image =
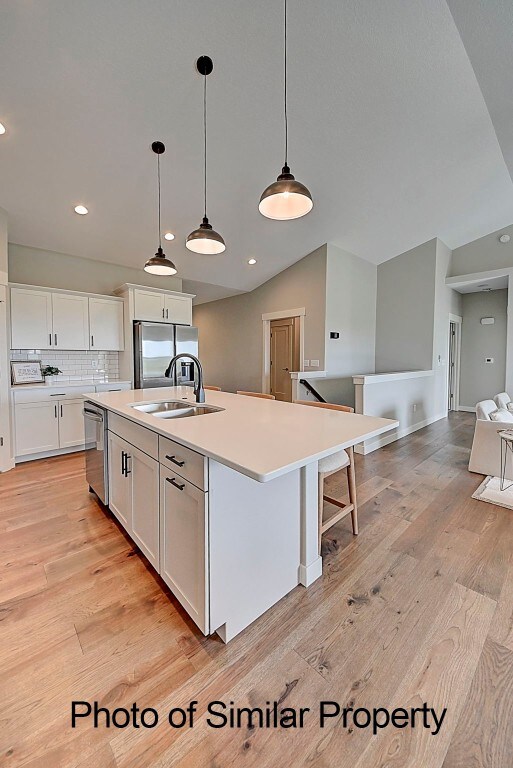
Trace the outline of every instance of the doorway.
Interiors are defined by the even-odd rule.
[[[304,342],[306,309],[302,308],[288,309],[262,314],[262,329],[263,333],[262,344],[263,355],[262,360],[262,393],[274,393],[271,386],[283,393],[285,399],[290,401],[292,397],[292,384],[290,384],[290,391],[277,381],[271,383],[271,368],[290,368],[289,372],[282,371],[291,382],[290,372],[301,372],[304,355]],[[279,321],[278,326],[287,321],[293,321],[292,342],[292,360],[281,364],[279,360],[271,367],[271,324],[275,321]],[[282,339],[274,338],[275,345],[279,342],[285,345]],[[274,357],[280,354],[275,351]],[[282,398],[275,394],[278,400]]]
[[[462,318],[455,315],[449,315],[449,322],[448,366],[447,406],[449,411],[459,411],[459,392],[460,370],[461,329]]]
[[[278,400],[292,402],[292,383],[290,372],[299,370],[299,317],[288,317],[270,321],[270,392]]]

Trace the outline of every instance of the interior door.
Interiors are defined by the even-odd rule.
[[[271,321],[271,340],[270,349],[271,361],[270,375],[271,394],[274,394],[277,400],[292,401],[292,383],[290,375],[291,371],[298,370],[295,358],[296,335],[295,330],[295,318],[288,318]]]
[[[61,448],[80,446],[85,446],[85,434],[83,412],[84,399],[78,399],[74,400],[63,400],[58,403],[59,413],[59,444]]]
[[[89,324],[88,297],[69,294],[54,293],[52,297],[53,317],[53,340],[55,348],[59,349],[80,350],[89,350]]]
[[[53,348],[52,317],[52,294],[49,292],[23,289],[19,288],[12,288],[10,294],[11,328],[11,349],[44,349]]]
[[[90,346],[91,350],[97,350],[120,351],[124,350],[123,317],[123,303],[120,301],[114,301],[110,299],[89,298],[89,324]]]

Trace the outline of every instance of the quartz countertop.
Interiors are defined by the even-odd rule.
[[[12,384],[10,388],[14,390],[39,389],[43,389],[59,387],[78,387],[103,385],[108,384],[126,384],[130,383],[129,380],[125,380],[110,378],[99,378],[95,379],[87,378],[76,380],[61,378],[54,381],[55,377],[49,377],[50,380],[41,383],[21,384]]]
[[[195,401],[192,389],[187,387],[168,387],[159,389],[131,390],[116,392],[91,394],[87,399],[115,413],[232,468],[260,482],[265,482],[324,457],[395,428],[399,424],[395,420],[309,407],[302,405],[209,390],[205,391],[206,403],[225,409],[210,414],[181,418],[162,419],[134,409],[133,404],[173,400]]]

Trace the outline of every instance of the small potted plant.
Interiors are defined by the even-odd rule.
[[[42,366],[42,373],[45,378],[45,380],[50,377],[55,376],[62,373],[62,371],[57,367],[46,365],[47,366]]]

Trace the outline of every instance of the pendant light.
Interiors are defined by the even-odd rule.
[[[189,234],[186,241],[186,247],[195,253],[212,255],[222,253],[226,247],[225,242],[222,236],[212,228],[207,216],[207,111],[206,90],[207,76],[213,71],[213,63],[211,58],[207,56],[201,56],[196,63],[197,70],[204,78],[204,92],[203,96],[204,126],[204,215],[203,220],[199,227]]]
[[[313,206],[311,194],[306,186],[297,181],[290,171],[288,164],[288,125],[287,102],[287,0],[284,0],[284,111],[285,133],[285,162],[280,175],[278,175],[277,180],[265,189],[260,198],[259,207],[260,212],[268,218],[279,220],[289,220],[299,218],[309,213]]]
[[[145,263],[144,269],[147,273],[163,276],[168,276],[177,274],[177,270],[173,262],[167,258],[163,251],[161,244],[161,195],[160,172],[160,155],[165,152],[165,145],[159,141],[154,141],[151,146],[152,151],[157,155],[158,200],[158,218],[159,246],[157,251],[154,256]]]

